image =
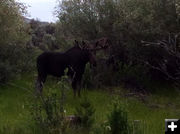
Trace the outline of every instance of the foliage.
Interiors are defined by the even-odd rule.
[[[157,33],[171,32],[167,30],[176,30],[177,26],[176,21],[176,10],[174,1],[150,0],[140,1],[142,0],[119,0],[115,1],[107,0],[89,0],[85,1],[77,0],[69,0],[60,2],[59,9],[58,7],[57,13],[59,17],[59,25],[62,25],[61,29],[64,29],[63,34],[67,34],[73,37],[81,38],[86,39],[94,39],[100,36],[104,35],[109,37],[113,37],[114,41],[113,42],[126,39],[130,36],[136,37],[137,34],[140,38],[144,34],[150,36]],[[124,39],[120,37],[124,35]],[[134,40],[135,38],[130,39]]]
[[[116,63],[122,64],[122,68],[120,67],[115,69],[115,71],[123,71],[123,67],[126,63],[127,66],[142,66],[142,68],[148,68],[144,70],[139,70],[138,74],[144,74],[143,78],[146,78],[147,71],[151,77],[152,75],[152,80],[158,76],[151,73],[153,72],[151,67],[146,65],[142,62],[142,59],[155,59],[158,63],[162,59],[158,58],[163,55],[163,51],[159,51],[159,48],[155,52],[148,50],[141,44],[141,40],[154,42],[157,40],[164,40],[168,33],[172,33],[177,34],[179,31],[179,6],[178,1],[162,0],[96,0],[88,0],[84,1],[80,0],[64,0],[59,2],[59,6],[57,8],[57,16],[59,17],[59,21],[57,24],[56,39],[68,44],[67,42],[72,42],[73,39],[93,40],[105,36],[111,40],[112,44],[109,51],[109,55],[106,59],[111,61],[112,56],[114,61],[109,63],[116,67]],[[101,68],[93,77],[100,76],[102,73]],[[112,76],[111,73],[105,72],[105,69],[103,73],[108,75],[109,79]],[[112,80],[116,80],[116,77],[113,77]],[[160,72],[156,70],[159,76]],[[154,56],[154,53],[159,56]],[[104,64],[104,66],[110,66],[105,64]],[[150,53],[147,56],[146,53]],[[131,72],[134,70],[129,70]],[[138,72],[133,72],[134,74]],[[108,77],[103,77],[104,79]],[[142,82],[143,84],[147,82]]]
[[[180,63],[180,50],[179,48],[180,44],[178,43],[179,37],[179,35],[169,35],[168,39],[164,40],[160,40],[156,42],[149,42],[143,41],[145,48],[146,46],[149,53],[145,53],[151,55],[151,57],[151,59],[145,59],[141,58],[142,62],[146,65],[153,69],[158,71],[162,74],[163,74],[166,79],[173,80],[174,82],[178,82],[180,79],[180,67],[179,69]],[[150,57],[150,56],[142,56],[146,58]],[[158,50],[160,53],[159,55],[157,52]],[[154,50],[155,52],[151,51]]]
[[[0,43],[2,45],[8,45],[22,44],[27,40],[27,36],[24,30],[25,30],[25,23],[22,22],[24,21],[22,15],[24,15],[26,12],[26,8],[23,4],[15,2],[14,0],[1,0],[0,3],[0,23],[1,21],[0,28],[0,32],[4,34],[1,34]]]
[[[53,133],[51,134],[58,133],[64,133],[68,126],[68,122],[65,119],[65,114],[66,112],[64,108],[65,100],[65,90],[70,87],[67,86],[67,78],[68,77],[64,76],[61,81],[58,82],[58,86],[60,86],[61,92],[61,96],[55,92],[49,91],[49,93],[45,96],[35,96],[31,108],[31,112],[33,119],[38,127],[44,132]]]
[[[28,30],[28,26],[29,25],[25,24],[23,15],[26,13],[26,8],[23,4],[16,2],[13,0],[1,0],[0,3],[0,34],[1,32],[0,36],[0,82],[4,82],[8,80],[13,76],[15,75],[23,72],[32,70],[34,67],[34,63],[33,65],[35,54],[35,50],[32,48],[26,46],[26,44],[30,37],[29,37],[27,32]]]
[[[80,105],[76,107],[75,115],[79,117],[80,117],[81,122],[81,126],[84,128],[89,129],[91,128],[94,122],[94,116],[95,110],[94,108],[88,99],[85,97],[80,103]]]
[[[148,71],[149,71],[145,66],[141,64],[137,65],[132,65],[128,64],[130,65],[124,65],[123,70],[120,71],[120,69],[116,75],[117,80],[118,79],[117,83],[123,82],[125,87],[128,88],[130,88],[137,91],[141,91],[141,92],[145,89],[147,88],[148,84],[148,83],[150,80],[150,76],[148,75]]]
[[[138,120],[134,120],[132,125],[133,127],[133,134],[144,134],[145,133],[144,130],[145,122],[143,125],[142,121]]]
[[[59,47],[56,42],[56,40],[54,36],[55,32],[55,24],[51,23],[43,22],[41,22],[37,20],[32,19],[29,24],[30,24],[31,31],[30,29],[30,34],[32,37],[30,41],[32,46],[35,46],[39,48],[44,51],[51,50],[49,51],[54,51],[54,50],[59,48]]]
[[[96,85],[95,84],[94,81],[95,83],[95,81],[92,74],[93,74],[93,72],[90,67],[90,64],[87,64],[85,70],[83,77],[82,84],[83,88],[91,88]]]
[[[108,117],[109,126],[110,128],[110,132],[113,134],[130,134],[132,130],[131,131],[131,127],[128,121],[128,118],[127,111],[125,111],[125,110],[122,104],[121,104],[117,101],[116,100],[113,104],[112,110]]]
[[[95,121],[91,130],[96,128],[96,134],[103,134],[104,131],[102,129],[106,126],[110,125],[103,121],[107,121],[107,114],[113,110],[107,108],[113,98],[115,98],[119,93],[123,95],[117,99],[123,103],[128,104],[127,108],[129,120],[140,120],[142,126],[144,121],[147,124],[143,126],[145,134],[159,134],[164,132],[164,119],[173,117],[178,119],[180,108],[180,100],[179,102],[180,94],[180,90],[173,90],[173,88],[164,86],[164,88],[159,88],[152,94],[146,97],[145,103],[139,100],[138,97],[127,97],[127,91],[125,88],[121,88],[117,87],[111,88],[113,90],[113,94],[108,93],[99,88],[100,89],[94,90],[87,90],[86,94],[96,110],[94,115]],[[7,134],[19,133],[28,134],[42,134],[38,128],[34,123],[31,118],[29,106],[28,103],[34,103],[36,99],[32,99],[32,95],[28,91],[34,91],[34,74],[27,74],[19,79],[15,79],[11,81],[12,84],[17,86],[7,85],[0,85],[0,103],[1,101],[0,110],[0,118],[1,116],[0,125],[0,133]],[[72,89],[66,91],[65,103],[66,115],[73,114],[76,106],[79,105],[79,98],[74,98],[73,95]],[[44,87],[44,95],[47,96],[46,92],[51,91],[51,96],[55,91],[59,95],[61,91],[59,88],[59,86],[54,80],[48,79],[48,80]],[[87,134],[82,131],[77,132],[74,128],[70,134]],[[165,109],[168,105],[171,109]],[[104,127],[100,127],[101,123]],[[123,106],[123,104],[119,106]],[[56,97],[59,98],[59,96]],[[153,123],[156,122],[156,124]]]
[[[29,48],[24,45],[26,44],[13,45],[5,44],[7,45],[2,44],[4,45],[0,45],[0,82],[4,82],[8,81],[8,80],[16,75],[26,72],[30,72],[35,69],[35,59],[38,53],[37,49],[33,48]]]
[[[33,104],[32,107],[32,112],[33,118],[38,128],[39,127],[43,132],[54,133],[61,133],[66,129],[64,117],[65,113],[60,111],[60,100],[57,96],[57,94],[50,94],[50,95],[36,99],[36,104]]]

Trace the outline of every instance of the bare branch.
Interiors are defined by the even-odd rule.
[[[178,50],[178,44],[177,40],[179,36],[179,34],[177,34],[172,37],[170,33],[168,36],[168,40],[160,40],[156,42],[141,41],[142,44],[147,47],[148,46],[153,46],[158,47],[158,46],[162,48],[166,51],[168,55],[164,56],[162,60],[163,61],[159,61],[161,62],[156,66],[152,64],[147,61],[140,59],[136,59],[139,61],[153,69],[160,71],[162,73],[168,77],[166,78],[173,80],[177,82],[178,81],[179,83],[180,79],[180,52]],[[167,67],[168,62],[169,58],[169,56],[176,61],[174,62],[176,63],[174,63],[176,67],[177,67],[175,71],[177,71],[173,75],[168,72]]]

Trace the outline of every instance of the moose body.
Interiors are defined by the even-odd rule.
[[[64,75],[64,69],[67,67],[68,63],[68,58],[64,53],[60,53],[56,52],[57,53],[51,52],[45,52],[41,54],[37,59],[37,64],[38,74],[38,78],[39,76],[44,83],[45,81],[45,80],[48,74],[58,77],[62,77],[60,76]]]
[[[80,89],[82,76],[84,72],[86,64],[87,64],[89,61],[91,66],[96,66],[96,63],[95,54],[93,50],[96,50],[94,49],[85,49],[80,47],[77,41],[75,41],[76,45],[65,52],[64,53],[56,52],[45,52],[38,56],[37,61],[38,79],[37,77],[36,87],[40,93],[42,92],[43,84],[46,80],[47,75],[52,75],[58,77],[60,77],[64,75],[64,71],[67,67],[68,68],[68,72],[67,75],[69,75],[72,79],[72,87],[74,92],[74,96],[76,96],[76,92],[78,91],[78,95],[80,96]],[[97,40],[96,45],[99,43]]]

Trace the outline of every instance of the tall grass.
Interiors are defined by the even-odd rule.
[[[116,94],[105,91],[98,89],[90,90],[82,90],[82,96],[87,96],[96,110],[94,117],[95,121],[93,126],[98,127],[102,124],[107,121],[107,116],[112,110],[110,105],[114,97],[118,96],[119,100],[122,104],[127,105],[127,110],[128,118],[135,126],[140,124],[141,130],[143,130],[143,134],[159,134],[164,133],[164,118],[179,118],[180,108],[180,94],[178,90],[170,89],[163,92],[158,91],[153,94],[146,96],[145,101],[142,101],[135,97],[124,97],[127,92],[125,89],[118,87],[110,89],[117,91],[121,93],[121,95],[116,95]],[[20,78],[10,82],[12,84],[4,85],[0,85],[0,133],[9,134],[20,134],[18,133],[34,134],[41,133],[39,129],[35,125],[32,119],[30,112],[29,104],[31,104],[31,96],[34,91],[34,85],[35,75],[26,75]],[[73,96],[72,89],[65,89],[66,99],[65,97],[66,102],[64,108],[66,111],[66,115],[70,115],[74,114],[75,107],[81,103],[81,98],[74,98]],[[48,78],[47,83],[45,83],[43,93],[44,94],[48,93],[49,90],[56,93],[60,93],[60,89],[58,85],[55,81]],[[76,133],[80,134],[84,132],[78,131],[67,130],[70,134]],[[134,121],[135,120],[139,120],[138,122]]]

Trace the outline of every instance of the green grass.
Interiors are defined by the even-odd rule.
[[[180,92],[177,90],[169,88],[170,89],[158,89],[152,94],[145,97],[145,101],[141,101],[141,100],[135,97],[123,97],[129,92],[121,87],[117,87],[110,89],[116,92],[109,92],[108,88],[105,91],[101,89],[95,90],[90,90],[82,91],[82,96],[86,95],[90,100],[94,106],[96,110],[95,115],[95,124],[98,125],[102,123],[107,120],[107,115],[111,109],[110,105],[113,99],[117,97],[127,108],[129,120],[131,121],[136,120],[140,120],[142,128],[144,129],[144,134],[164,134],[164,125],[165,127],[164,120],[166,118],[179,118],[180,114]],[[31,102],[34,84],[35,76],[26,74],[16,80],[14,80],[5,85],[0,85],[0,132],[3,132],[11,134],[13,133],[16,134],[22,133],[31,134],[35,133],[33,129],[34,128],[34,124],[31,118],[29,109],[29,105]],[[74,114],[75,106],[78,105],[81,98],[73,98],[72,88],[66,91],[66,101],[65,108],[68,114]],[[48,90],[53,90],[57,93],[59,89],[56,82],[49,79],[45,85],[44,92],[48,92]],[[117,93],[122,95],[116,95]]]

